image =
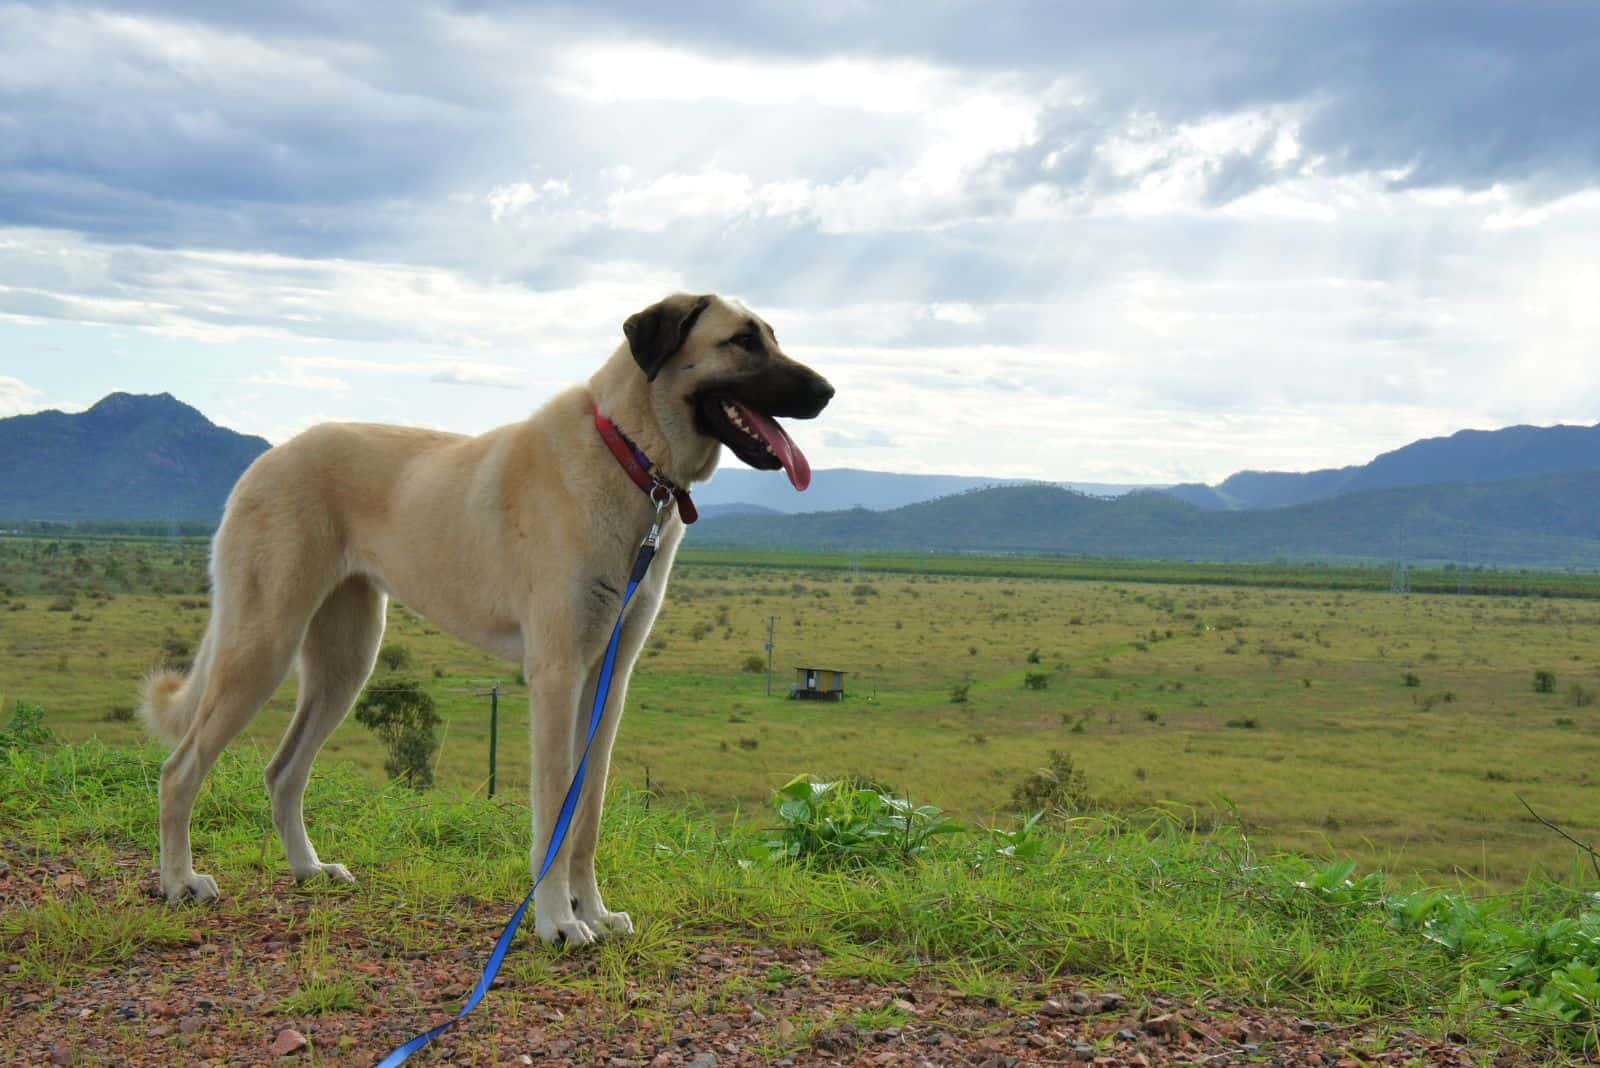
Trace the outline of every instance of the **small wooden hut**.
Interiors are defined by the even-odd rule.
[[[800,667],[796,669],[796,680],[790,692],[790,699],[811,700],[840,701],[844,699],[844,672],[833,669],[810,667]]]

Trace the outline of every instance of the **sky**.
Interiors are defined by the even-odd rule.
[[[520,419],[611,354],[626,316],[675,290],[733,295],[772,323],[785,350],[828,376],[839,392],[820,420],[789,426],[815,466],[1105,482],[1217,481],[1238,469],[1304,470],[1359,462],[1413,440],[1466,428],[1600,422],[1600,3],[1340,0],[722,3],[130,3],[107,7],[0,2],[0,415],[86,407],[111,390],[174,394],[223,425],[278,441],[331,418],[392,422],[474,433]]]

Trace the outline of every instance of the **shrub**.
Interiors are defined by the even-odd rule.
[[[190,642],[184,639],[173,636],[168,636],[162,642],[162,662],[174,671],[188,672],[192,666],[192,647]]]
[[[1546,670],[1539,670],[1534,672],[1533,688],[1536,693],[1554,693],[1556,686],[1556,678],[1553,672]]]
[[[1037,664],[1041,663],[1041,654],[1039,649],[1035,648],[1026,655],[1026,662],[1032,664]]]
[[[124,704],[112,706],[105,716],[107,722],[132,722],[135,718],[135,708],[131,705]]]
[[[1587,707],[1594,703],[1595,696],[1594,692],[1574,682],[1568,690],[1568,700],[1571,705],[1578,708]]]
[[[950,703],[963,704],[968,703],[971,685],[971,681],[969,680],[953,684],[950,691]]]
[[[1086,811],[1093,806],[1085,774],[1075,767],[1070,754],[1057,750],[1050,750],[1047,765],[1030,773],[1012,791],[1011,804],[1016,811],[1030,813],[1042,811],[1051,815],[1070,815]]]
[[[1408,672],[1404,678],[1404,685],[1411,688],[1420,687],[1421,683],[1421,678],[1414,673]]]
[[[1260,727],[1260,722],[1257,717],[1250,716],[1240,718],[1227,721],[1226,726],[1230,728],[1243,729],[1256,729]]]
[[[1030,671],[1025,674],[1023,682],[1025,689],[1040,691],[1048,688],[1051,676],[1049,672],[1034,672]]]
[[[378,654],[378,662],[389,671],[399,671],[410,667],[414,661],[413,655],[409,647],[399,642],[386,642],[381,647]]]
[[[764,672],[766,665],[765,661],[761,656],[754,654],[750,654],[744,660],[742,666],[742,671],[746,673],[758,674]]]
[[[391,678],[385,680],[380,688],[370,689],[362,695],[355,708],[356,721],[379,735],[389,752],[384,767],[392,779],[400,780],[414,789],[423,790],[431,786],[434,779],[432,759],[440,744],[435,729],[441,721],[433,700],[414,679]]]
[[[30,749],[52,744],[55,740],[53,733],[42,725],[43,707],[37,704],[18,701],[14,713],[6,728],[0,731],[0,751],[11,749]]]

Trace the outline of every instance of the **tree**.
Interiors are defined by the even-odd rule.
[[[390,777],[421,791],[432,786],[434,779],[432,759],[440,744],[435,729],[441,721],[432,698],[415,679],[390,677],[381,680],[380,687],[366,691],[357,703],[355,711],[357,722],[378,733],[389,753],[385,768]]]

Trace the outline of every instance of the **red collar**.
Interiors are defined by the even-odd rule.
[[[644,453],[635,446],[595,405],[594,412],[594,423],[607,447],[633,482],[654,501],[658,499],[658,493],[669,492],[677,502],[679,516],[686,525],[698,520],[698,513],[687,491],[677,486],[665,477],[651,473],[652,463]]]

